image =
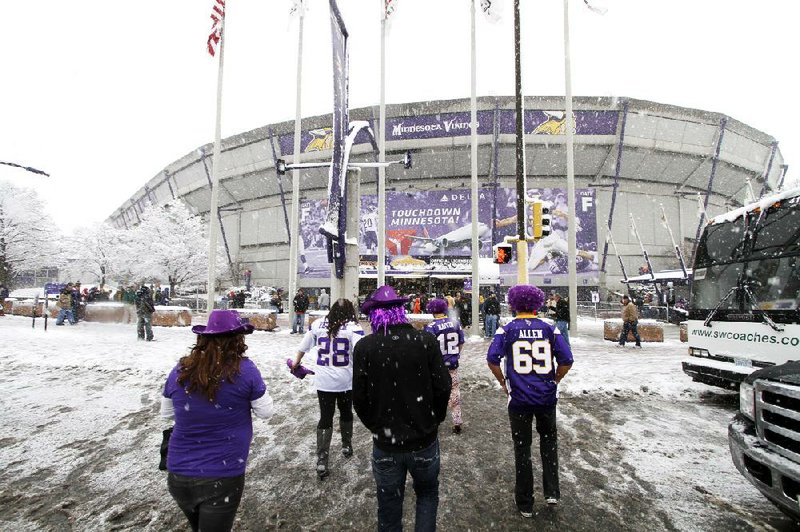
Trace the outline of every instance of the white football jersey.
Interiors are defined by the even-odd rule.
[[[350,322],[342,326],[335,338],[331,339],[328,335],[328,323],[327,316],[316,320],[305,335],[298,350],[313,356],[315,364],[311,367],[315,372],[314,381],[317,390],[331,392],[339,392],[351,390],[353,377],[352,355],[355,345],[364,335],[364,330],[358,323]]]

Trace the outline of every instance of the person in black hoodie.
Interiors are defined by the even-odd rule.
[[[402,509],[407,472],[411,474],[416,495],[416,530],[435,530],[438,507],[438,480],[440,465],[438,426],[445,419],[451,388],[451,378],[444,364],[438,341],[431,333],[414,329],[408,322],[402,305],[408,300],[399,296],[391,286],[382,286],[370,295],[362,306],[362,312],[369,317],[373,333],[360,340],[354,349],[353,406],[360,420],[373,435],[372,467],[377,489],[378,511],[378,527],[382,530],[402,528]]]

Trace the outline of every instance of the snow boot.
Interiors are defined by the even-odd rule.
[[[340,426],[342,445],[342,453],[345,458],[350,458],[353,454],[352,442],[353,426],[353,421],[340,421]]]
[[[328,463],[329,451],[332,435],[332,428],[326,429],[317,429],[317,463],[316,470],[319,480],[325,479],[329,474]]]

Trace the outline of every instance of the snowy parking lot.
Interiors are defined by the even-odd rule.
[[[484,363],[488,342],[471,336],[462,357],[462,395],[465,429],[461,435],[450,434],[449,419],[441,427],[442,465],[439,516],[440,530],[509,530],[531,527],[546,530],[789,530],[794,526],[735,470],[728,451],[726,426],[738,407],[738,395],[694,383],[681,372],[680,360],[687,354],[676,327],[667,325],[664,343],[622,348],[602,339],[602,321],[582,320],[572,335],[575,365],[560,387],[559,422],[562,504],[555,509],[544,507],[537,474],[535,519],[526,522],[516,513],[513,500],[513,453],[503,395]],[[161,430],[167,426],[157,415],[160,392],[167,373],[195,340],[188,328],[155,328],[156,343],[137,342],[134,325],[89,323],[44,329],[41,318],[32,329],[30,317],[0,316],[0,384],[3,390],[0,412],[0,530],[187,530],[183,517],[167,492],[165,474],[157,469]],[[370,468],[370,435],[356,422],[355,456],[348,460],[334,454],[330,479],[317,482],[313,459],[318,406],[311,379],[300,381],[290,376],[284,363],[300,341],[284,327],[276,332],[257,332],[247,338],[249,355],[262,371],[278,411],[269,422],[256,419],[245,491],[234,530],[368,530],[376,528],[374,484]],[[406,524],[413,522],[413,490],[408,487],[405,508]],[[534,452],[534,467],[538,472],[538,452]]]

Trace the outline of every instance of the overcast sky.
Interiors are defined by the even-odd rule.
[[[146,0],[128,1],[0,0],[5,21],[0,108],[0,160],[36,167],[52,174],[47,178],[0,165],[0,178],[36,188],[59,229],[66,230],[105,219],[125,200],[172,161],[214,139],[217,62],[205,52],[213,0]],[[744,1],[734,0],[591,0],[609,11],[602,17],[588,10],[582,0],[570,0],[573,95],[630,97],[723,113],[777,138],[792,180],[800,167],[800,111],[795,101],[798,84],[797,37],[800,3],[795,0]],[[268,124],[294,118],[297,23],[288,18],[292,0],[227,0],[227,13],[222,132],[225,137]],[[470,0],[397,0],[387,44],[387,103],[470,97],[469,24]],[[564,95],[562,2],[558,0],[524,0],[522,10],[524,94],[533,96]],[[380,0],[338,0],[350,34],[350,107],[379,104]],[[332,112],[330,31],[327,0],[308,0],[305,29],[302,112],[306,116]],[[514,95],[512,0],[504,0],[503,19],[494,25],[478,18],[478,95]]]

